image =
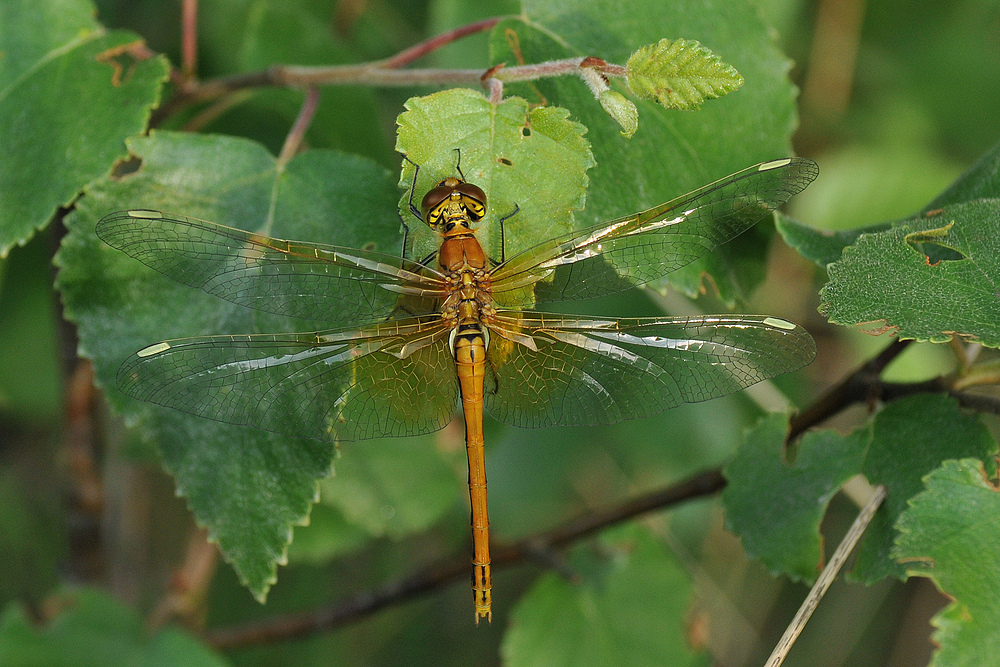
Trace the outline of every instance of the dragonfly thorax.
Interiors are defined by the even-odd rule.
[[[439,265],[442,271],[446,275],[450,293],[443,302],[441,308],[442,317],[452,326],[474,325],[479,329],[481,324],[490,321],[495,312],[490,291],[490,282],[486,256],[473,232],[455,230],[454,234],[447,233],[439,252]]]

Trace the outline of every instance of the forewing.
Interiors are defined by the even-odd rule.
[[[813,161],[803,158],[790,158],[755,165],[678,198],[637,214],[558,237],[521,253],[502,264],[492,272],[492,290],[496,302],[503,307],[522,308],[541,302],[588,298],[612,293],[657,279],[686,265],[746,231],[807,186],[818,175],[818,167]]]
[[[490,415],[504,423],[524,427],[607,424],[652,415],[684,403],[699,402],[731,394],[756,383],[795,370],[811,362],[815,355],[815,343],[804,329],[781,319],[761,316],[720,316],[625,319],[618,320],[528,312],[502,311],[491,328],[484,402]]]
[[[149,210],[132,210],[112,213],[98,223],[96,231],[102,240],[152,268],[180,282],[200,289],[231,302],[254,309],[302,319],[335,323],[383,320],[396,309],[401,294],[427,296],[425,307],[410,308],[412,315],[429,311],[445,287],[442,277],[434,270],[398,257],[350,248],[284,241],[195,219]]]
[[[297,437],[354,440],[376,437],[414,435],[440,429],[452,419],[458,400],[457,376],[448,346],[447,329],[438,315],[387,322],[358,330],[339,329],[307,334],[212,336],[165,341],[138,351],[119,368],[117,387],[126,395],[214,420],[266,430]]]

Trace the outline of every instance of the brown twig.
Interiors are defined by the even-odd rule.
[[[278,164],[284,166],[297,153],[307,130],[313,119],[319,103],[319,90],[314,86],[310,86],[305,91],[305,99],[295,122],[287,135],[278,159]]]
[[[881,373],[913,341],[897,339],[874,358],[859,368],[803,411],[791,418],[789,432],[785,442],[791,443],[806,430],[822,422],[855,403],[891,402],[911,395],[923,393],[945,393],[957,401],[963,407],[981,412],[1000,414],[1000,399],[956,390],[954,380],[941,377],[921,382],[894,383],[881,380]]]
[[[206,610],[205,601],[218,561],[218,548],[208,541],[208,531],[202,528],[194,529],[190,536],[184,560],[172,577],[169,588],[147,619],[147,629],[153,632],[171,620],[177,620],[188,629],[195,629],[202,626]]]
[[[881,385],[880,375],[890,362],[909,346],[912,341],[897,339],[875,357],[860,367],[840,383],[791,419],[789,432],[786,441],[792,442],[807,429],[822,422],[840,412],[846,407],[856,402],[869,401],[873,398],[871,391]]]
[[[273,617],[262,621],[208,632],[207,642],[215,648],[222,650],[246,647],[307,636],[317,632],[331,630],[359,620],[387,606],[399,604],[451,582],[469,579],[469,556],[463,555],[439,562],[413,575],[359,594],[347,600],[307,612]],[[680,483],[626,502],[607,511],[585,515],[549,530],[508,545],[500,545],[494,549],[492,563],[494,569],[534,558],[541,551],[563,546],[607,527],[650,511],[662,509],[684,501],[717,493],[726,484],[719,470],[712,470],[694,476]]]
[[[263,70],[198,82],[194,78],[194,18],[188,23],[188,5],[186,1],[184,8],[184,40],[182,45],[185,73],[188,66],[188,48],[192,49],[191,76],[173,76],[178,88],[177,93],[154,113],[151,125],[156,125],[185,106],[218,98],[247,88],[270,87],[305,87],[309,86],[358,83],[376,85],[470,84],[473,80],[453,73],[457,70],[408,70],[409,75],[378,77],[376,70],[391,72],[450,43],[469,35],[492,28],[502,17],[486,19],[453,29],[412,46],[385,60],[364,64],[314,68],[276,66]],[[442,77],[434,77],[427,72],[453,72]],[[307,71],[306,80],[298,78],[303,70]],[[317,72],[325,73],[329,80],[324,80],[322,75],[317,78]]]
[[[172,113],[184,105],[211,100],[246,88],[269,87],[299,87],[329,85],[364,85],[382,87],[441,85],[482,85],[483,69],[387,69],[379,62],[359,64],[328,66],[303,66],[279,65],[263,70],[218,78],[200,83],[180,93],[163,107],[166,113]],[[571,74],[579,74],[582,58],[572,58],[543,63],[502,68],[491,75],[504,82],[515,82]]]
[[[987,412],[993,414],[1000,414],[1000,399],[992,396],[979,395],[953,389],[947,379],[938,377],[924,382],[904,383],[881,382],[879,397],[883,402],[890,402],[911,395],[921,393],[944,393],[957,401],[962,407],[980,412]]]
[[[272,87],[303,87],[329,85],[363,85],[380,87],[482,85],[493,91],[502,83],[581,73],[583,67],[595,69],[612,76],[624,76],[625,68],[594,58],[575,58],[489,70],[488,79],[480,69],[399,69],[411,62],[467,35],[490,29],[504,17],[494,17],[463,26],[426,40],[384,60],[360,64],[314,67],[279,65],[262,70],[199,82],[185,78],[186,85],[179,85],[177,94],[154,113],[151,125],[155,125],[187,105],[213,100],[249,88]]]
[[[94,407],[97,400],[93,365],[87,360],[80,360],[67,381],[67,389],[65,402],[66,424],[64,431],[64,441],[68,455],[70,476],[77,508],[98,520],[104,508],[104,492],[94,439]]]
[[[504,17],[493,17],[462,26],[433,37],[406,49],[386,60],[382,61],[381,66],[388,68],[400,68],[442,47],[466,36],[491,29]]]
[[[184,0],[182,8],[182,77],[186,84],[194,80],[197,72],[197,21],[198,5],[197,0]]]

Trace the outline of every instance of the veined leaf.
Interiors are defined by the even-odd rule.
[[[724,472],[729,482],[723,492],[727,528],[741,537],[744,548],[749,556],[759,559],[769,570],[786,574],[793,580],[811,582],[818,576],[823,564],[823,542],[819,527],[833,496],[848,479],[858,473],[870,443],[871,432],[866,427],[844,437],[829,429],[804,434],[794,464],[786,465],[781,461],[787,425],[786,415],[774,414],[761,420],[747,435],[743,444]]]
[[[970,667],[991,664],[996,659],[996,648],[1000,639],[1000,600],[995,592],[1000,588],[1000,574],[996,566],[996,556],[1000,551],[1000,495],[984,469],[981,461],[969,459],[947,461],[924,478],[925,490],[913,497],[896,523],[899,534],[891,554],[900,560],[910,576],[929,577],[953,601],[931,620],[937,628],[933,638],[938,647],[930,664],[936,666],[966,665]]]
[[[535,63],[558,58],[597,56],[609,62],[625,63],[640,45],[657,43],[667,33],[700,39],[740,72],[747,81],[737,94],[727,96],[688,115],[665,109],[650,101],[638,101],[639,129],[630,141],[622,140],[620,128],[594,100],[592,91],[576,77],[561,77],[505,86],[505,94],[519,95],[532,104],[558,105],[572,111],[573,119],[587,126],[597,165],[590,170],[586,209],[576,215],[578,226],[588,226],[643,210],[756,163],[792,154],[789,138],[797,125],[795,103],[796,90],[787,77],[789,62],[775,44],[755,5],[744,0],[727,3],[724,13],[703,0],[675,0],[659,3],[623,2],[616,0],[529,0],[524,3],[524,17],[502,20],[491,33],[491,63]],[[740,238],[650,287],[662,291],[669,285],[691,296],[716,288],[725,303],[736,304],[763,279],[763,266],[773,229],[764,223]]]
[[[898,337],[943,342],[957,336],[992,347],[1000,345],[1000,199],[982,199],[944,207],[917,220],[895,226],[886,231],[862,235],[855,244],[847,248],[839,261],[829,266],[830,281],[822,290],[821,310],[836,324],[869,326],[876,333],[892,330]]]
[[[921,478],[946,459],[972,456],[987,462],[997,451],[997,444],[978,416],[964,414],[953,399],[940,395],[920,394],[890,403],[865,426],[846,437],[826,430],[804,436],[795,463],[786,466],[781,457],[787,422],[779,416],[767,417],[749,433],[739,453],[725,471],[730,484],[723,493],[728,527],[741,537],[749,554],[761,560],[772,571],[781,572],[796,580],[813,581],[821,569],[823,556],[819,527],[831,496],[851,476],[862,473],[871,484],[884,484],[889,494],[860,544],[854,567],[848,577],[871,584],[889,576],[904,578],[904,569],[889,556],[894,535],[893,525],[910,498],[921,491]]]
[[[43,627],[12,603],[0,618],[0,665],[44,665],[48,667],[102,667],[108,665],[182,665],[194,667],[222,667],[228,663],[187,633],[172,627],[153,633],[148,632],[139,614],[103,592],[87,588],[65,590],[51,600],[61,611]]]
[[[479,223],[477,236],[491,258],[501,258],[499,219],[518,211],[504,222],[504,249],[507,257],[572,229],[574,212],[584,207],[587,182],[586,171],[595,163],[582,125],[569,119],[569,111],[556,107],[540,107],[529,110],[526,100],[514,97],[494,106],[479,92],[466,89],[452,89],[406,101],[407,111],[400,115],[397,150],[421,167],[413,199],[418,208],[424,194],[444,178],[457,175],[459,166],[468,181],[483,189],[488,197],[486,219]],[[412,216],[408,206],[414,166],[406,162],[400,182],[405,191],[400,201],[400,212],[415,238],[414,257],[421,258],[440,247],[440,238]]]
[[[396,206],[398,191],[390,173],[365,159],[317,149],[298,154],[279,171],[275,158],[258,144],[242,139],[161,132],[131,142],[131,150],[142,162],[139,170],[124,177],[95,183],[67,222],[70,231],[58,255],[59,279],[68,317],[78,324],[81,354],[94,359],[98,379],[115,408],[157,445],[166,468],[176,477],[178,492],[185,496],[197,520],[204,524],[250,590],[261,600],[276,577],[276,564],[284,561],[293,526],[304,524],[317,494],[317,481],[330,473],[334,451],[332,442],[301,440],[211,421],[149,404],[127,400],[114,388],[117,366],[136,350],[165,339],[196,335],[307,330],[311,325],[248,310],[166,278],[98,240],[93,231],[97,220],[111,211],[143,207],[176,212],[275,236],[399,253],[401,237]],[[440,456],[429,442],[409,449],[412,467],[436,469],[413,458]],[[459,493],[453,478],[437,473],[420,481],[426,485],[444,484],[447,493]],[[407,503],[438,495],[425,489]],[[351,455],[363,459],[372,448],[358,447]],[[398,471],[400,487],[404,486],[408,471]],[[409,514],[405,507],[396,509],[400,517]],[[406,532],[401,524],[394,534]]]
[[[981,157],[978,161],[911,219],[877,224],[859,228],[830,231],[812,228],[784,215],[778,214],[776,228],[786,242],[804,257],[824,268],[840,258],[845,248],[854,244],[864,234],[873,234],[887,231],[895,226],[911,224],[921,218],[939,216],[946,207],[981,199],[997,199],[1000,195],[1000,145],[999,143]]]
[[[698,109],[705,100],[717,98],[739,89],[744,83],[743,78],[735,68],[721,60],[719,56],[703,46],[697,41],[682,39],[673,40],[663,39],[656,44],[644,47],[636,51],[630,58],[626,66],[628,86],[642,99],[653,99],[666,109]]]
[[[126,156],[124,139],[143,130],[169,68],[162,56],[140,61],[128,49],[140,42],[138,36],[122,31],[108,33],[92,19],[93,6],[84,0],[42,1],[14,0],[0,3],[0,144],[5,152],[0,167],[0,257],[5,256],[13,244],[22,244],[52,218],[58,206],[68,206],[87,183],[109,172],[115,160]]]
[[[505,662],[513,667],[572,665],[703,665],[703,657],[687,645],[680,626],[687,614],[690,595],[688,576],[673,557],[642,528],[633,527],[601,538],[602,549],[596,553],[583,547],[575,550],[572,567],[581,574],[581,581],[573,584],[554,571],[542,576],[519,603],[513,614],[512,627],[505,636],[502,648]]]

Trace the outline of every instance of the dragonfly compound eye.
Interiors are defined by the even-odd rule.
[[[463,206],[469,215],[471,221],[479,221],[485,216],[486,210],[486,196],[483,190],[477,186],[463,181],[455,186],[455,190],[460,193]]]
[[[454,189],[443,181],[425,194],[421,204],[421,209],[423,213],[425,222],[432,227],[440,222],[442,205],[447,201]]]

